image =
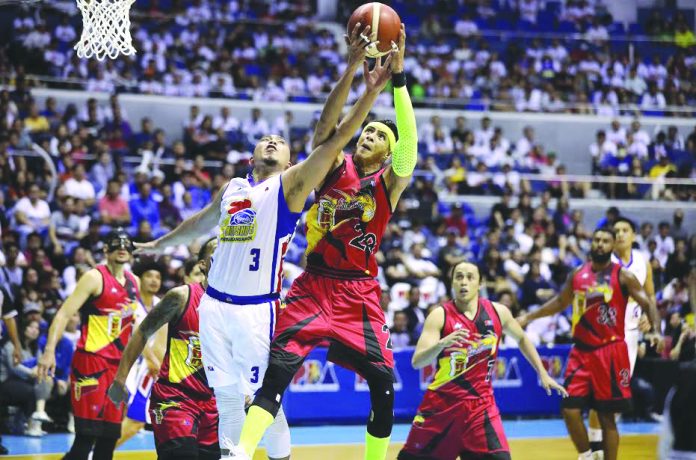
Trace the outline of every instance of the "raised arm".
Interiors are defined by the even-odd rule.
[[[312,141],[312,148],[313,150],[328,140],[336,128],[340,116],[345,105],[354,78],[355,72],[359,69],[365,58],[366,47],[370,45],[370,40],[363,37],[369,37],[370,25],[367,25],[361,33],[360,30],[361,24],[357,23],[352,31],[350,37],[345,36],[346,42],[348,46],[348,62],[347,67],[330,93],[325,103],[315,129]]]
[[[560,293],[549,300],[541,307],[533,312],[528,313],[518,318],[517,320],[522,328],[525,328],[527,324],[536,319],[553,315],[562,311],[572,302],[573,296],[572,281],[575,271],[573,271],[569,276]]]
[[[189,287],[185,285],[171,289],[143,320],[140,326],[136,329],[123,352],[115,378],[108,391],[109,398],[117,405],[128,399],[128,393],[125,386],[126,379],[133,365],[144,349],[149,338],[162,327],[181,315],[185,307],[189,293]]]
[[[409,184],[417,162],[417,149],[418,143],[416,119],[406,84],[404,69],[405,40],[406,38],[404,25],[402,23],[399,41],[398,50],[395,54],[392,64],[392,80],[394,88],[394,101],[396,116],[396,121],[399,138],[393,150],[391,166],[383,173],[389,194],[391,206],[395,209],[401,194]]]
[[[372,71],[368,71],[367,62],[364,62],[365,79],[367,87],[366,92],[362,94],[348,114],[340,123],[333,134],[323,143],[313,150],[306,160],[286,170],[282,176],[285,197],[291,212],[301,212],[307,198],[313,189],[320,185],[330,170],[338,155],[350,140],[366,118],[377,97],[386,84],[390,76],[389,71],[392,56],[390,54],[382,64],[378,58]]]
[[[548,374],[534,345],[528,337],[520,325],[513,317],[509,309],[504,305],[497,303],[492,303],[497,312],[500,319],[504,332],[515,340],[518,344],[520,350],[527,360],[535,370],[539,376],[541,384],[550,396],[552,390],[556,390],[562,396],[567,396],[566,390],[553,379]]]
[[[45,349],[38,362],[38,373],[39,381],[54,373],[56,364],[55,359],[55,347],[58,341],[62,336],[68,321],[88,300],[92,295],[96,296],[101,292],[103,283],[101,274],[95,268],[85,273],[78,282],[74,291],[65,301],[57,312],[49,329]]]
[[[226,185],[220,188],[212,201],[200,211],[185,220],[174,229],[156,240],[144,243],[133,243],[136,248],[133,255],[146,254],[162,254],[167,247],[183,244],[190,244],[192,240],[206,234],[217,225],[220,214],[220,207],[222,198]]]

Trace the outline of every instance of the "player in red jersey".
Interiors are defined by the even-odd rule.
[[[94,447],[94,458],[100,460],[112,458],[116,442],[121,434],[121,424],[123,417],[123,409],[108,401],[106,391],[116,372],[121,355],[131,336],[133,317],[139,292],[138,278],[123,268],[130,261],[133,245],[127,233],[120,229],[107,234],[105,242],[106,263],[88,271],[80,279],[74,291],[65,301],[57,313],[49,330],[45,351],[39,360],[38,371],[40,380],[54,373],[55,367],[55,345],[62,336],[69,318],[79,311],[81,316],[81,336],[72,362],[71,385],[71,399],[75,422],[76,435],[71,449],[64,458],[68,460],[86,460]]]
[[[500,342],[503,332],[518,342],[520,350],[538,373],[541,384],[550,396],[552,389],[566,397],[565,389],[549,376],[533,344],[505,306],[479,297],[480,273],[476,265],[468,262],[461,262],[452,269],[452,289],[454,300],[434,309],[427,318],[412,359],[414,368],[421,368],[437,360],[437,372],[427,391],[415,417],[406,442],[398,457],[399,460],[428,460],[481,459],[498,460],[511,459],[499,412],[495,402],[491,380],[497,357]]]
[[[653,327],[660,324],[655,306],[634,274],[611,261],[615,240],[614,230],[607,228],[599,228],[593,233],[590,260],[579,267],[571,275],[560,293],[537,310],[519,318],[520,324],[524,327],[532,320],[562,312],[571,302],[573,307],[572,330],[574,344],[569,356],[565,376],[565,386],[570,396],[563,401],[563,414],[567,428],[581,460],[593,459],[587,431],[583,422],[582,410],[591,408],[596,410],[602,428],[604,443],[604,459],[616,460],[618,453],[619,437],[614,414],[630,407],[631,398],[629,357],[624,335],[624,318],[629,297],[635,300],[649,317]],[[651,340],[658,343],[662,340],[657,333],[645,335]]]
[[[389,442],[393,420],[393,356],[389,340],[389,330],[380,306],[380,287],[375,278],[378,268],[375,258],[383,233],[402,192],[409,183],[417,160],[417,141],[415,117],[405,84],[403,69],[405,33],[403,25],[391,66],[398,131],[392,121],[371,122],[362,130],[354,156],[340,153],[332,171],[317,192],[315,202],[307,215],[307,270],[295,281],[286,298],[287,306],[279,316],[271,349],[269,366],[243,427],[240,439],[241,449],[251,458],[263,434],[277,413],[284,391],[307,355],[314,347],[328,339],[331,343],[329,359],[354,370],[365,378],[370,389],[372,408],[366,435],[366,458],[384,460]],[[313,146],[320,145],[332,135],[348,95],[354,72],[346,71],[332,91],[325,105],[314,134]],[[349,67],[359,65],[359,60],[349,59]]]
[[[208,385],[201,359],[199,335],[199,318],[198,307],[207,283],[203,278],[202,283],[194,282],[171,289],[147,315],[124,351],[115,378],[108,391],[109,398],[119,406],[128,401],[128,392],[125,385],[128,374],[150,337],[167,325],[167,349],[158,379],[153,386],[150,399],[150,410],[158,459],[215,460],[221,458],[218,440],[218,415],[213,391]],[[202,272],[207,273],[210,266],[210,258],[217,245],[217,238],[206,241],[199,251],[198,260]]]

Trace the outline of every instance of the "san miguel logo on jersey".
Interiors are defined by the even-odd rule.
[[[197,333],[193,333],[189,337],[187,346],[188,352],[187,357],[185,362],[187,366],[199,369],[202,367],[202,357],[201,350],[200,339]]]
[[[610,285],[603,283],[595,285],[588,286],[584,289],[575,291],[573,319],[573,328],[577,323],[585,312],[593,308],[600,309],[608,303],[610,302],[613,296],[613,289]],[[611,314],[605,308],[604,310],[607,316]]]
[[[173,383],[178,383],[184,380],[199,371],[203,367],[200,340],[198,333],[194,331],[185,331],[180,333],[184,338],[172,338],[170,341],[170,359],[169,380]]]
[[[244,242],[253,241],[256,235],[257,227],[257,213],[252,207],[252,203],[249,199],[245,198],[244,199],[231,202],[228,206],[227,214],[220,227],[220,242]]]
[[[318,206],[318,222],[321,227],[328,230],[332,230],[342,223],[354,218],[358,219],[362,222],[369,222],[374,218],[376,211],[376,203],[370,190],[361,191],[354,196],[339,190],[334,190],[331,196],[325,195],[321,197]]]
[[[429,389],[436,389],[451,381],[470,370],[476,365],[488,362],[488,358],[496,353],[498,341],[497,335],[491,329],[485,334],[471,344],[464,347],[452,347],[449,354],[439,359],[439,368]]]
[[[132,325],[129,319],[134,315],[137,308],[137,302],[133,299],[129,299],[128,301],[117,305],[117,308],[107,312],[107,314],[98,315],[90,314],[88,318],[88,329],[85,350],[89,352],[95,352],[100,350],[120,338],[124,328]]]

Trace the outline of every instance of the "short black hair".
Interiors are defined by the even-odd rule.
[[[616,238],[616,234],[614,230],[611,228],[607,226],[601,226],[603,227],[596,228],[593,233],[593,238],[597,233],[602,232],[608,233],[612,236],[612,240]]]
[[[217,237],[212,237],[204,242],[199,250],[197,258],[197,262],[201,261],[205,259],[209,251],[209,246],[211,242],[217,239]]]
[[[199,261],[195,259],[191,258],[190,258],[185,261],[183,266],[184,268],[184,275],[186,276],[190,276],[195,266],[198,265]]]
[[[147,261],[142,261],[134,265],[132,269],[133,274],[141,278],[145,272],[150,271],[155,271],[159,272],[162,277],[164,277],[164,270],[162,265],[153,260]]]
[[[378,120],[376,121],[385,125],[390,128],[394,135],[396,141],[400,140],[399,139],[398,130],[396,125],[392,120],[386,119],[382,119],[384,120]]]
[[[625,224],[629,225],[634,233],[636,232],[636,226],[634,222],[630,219],[626,217],[622,216],[620,216],[615,220],[613,224],[615,225],[620,222],[627,223]]]

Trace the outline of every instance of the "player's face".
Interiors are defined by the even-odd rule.
[[[383,163],[388,157],[390,153],[389,139],[387,134],[383,131],[373,126],[367,126],[362,132],[356,146],[355,156],[359,159],[362,164]]]
[[[141,277],[141,289],[146,292],[152,295],[156,294],[160,290],[162,281],[160,272],[155,270],[149,270],[144,273]]]
[[[453,295],[459,302],[468,302],[474,299],[478,294],[480,286],[480,275],[478,269],[474,264],[466,263],[460,263],[455,269],[453,274],[452,285]]]
[[[593,261],[601,264],[609,261],[614,248],[614,238],[612,234],[604,231],[600,231],[594,233],[591,245],[590,259]]]
[[[283,137],[275,135],[269,135],[261,138],[254,150],[253,159],[255,165],[264,165],[268,167],[277,167],[283,170],[290,166],[290,151],[288,143]]]
[[[623,249],[630,248],[633,244],[635,240],[635,234],[629,224],[625,222],[617,222],[614,226],[614,230],[616,234],[616,239],[615,243],[616,249],[622,250]]]
[[[107,241],[106,248],[105,247],[107,261],[111,263],[124,264],[130,261],[131,255],[132,245],[130,241],[123,238],[119,238],[112,241]]]

